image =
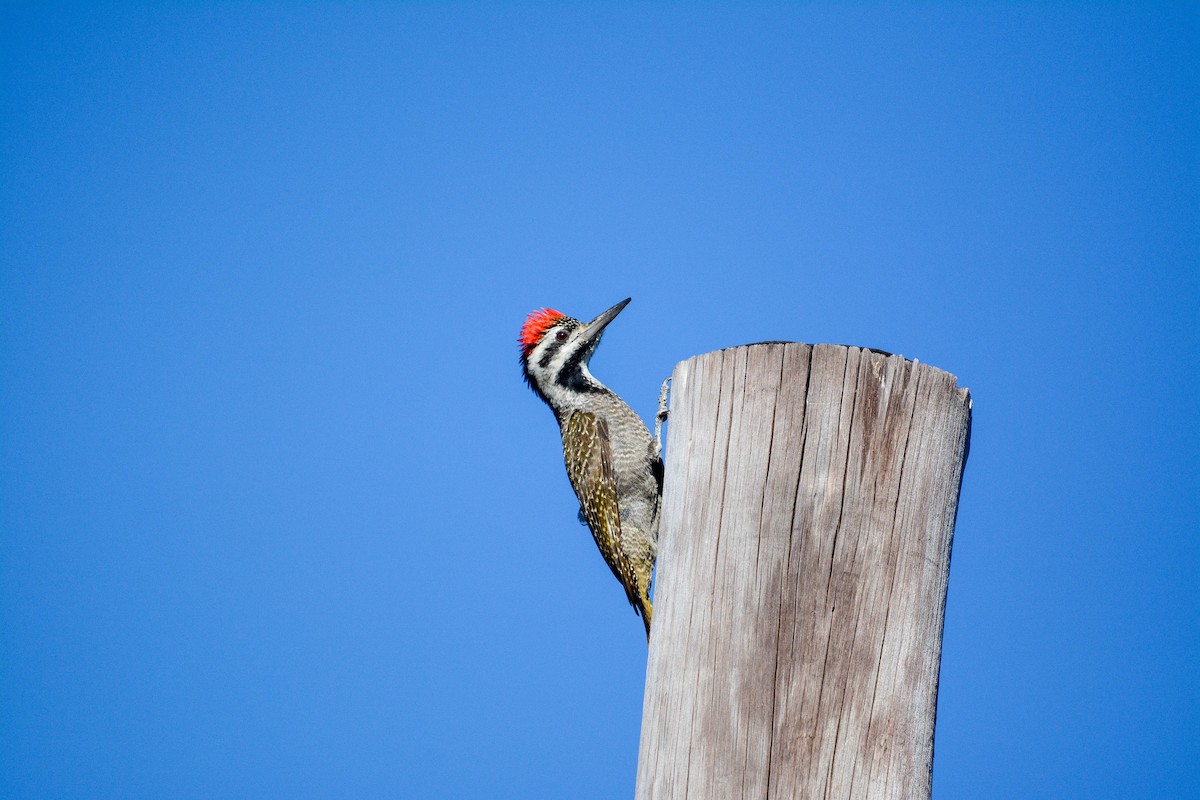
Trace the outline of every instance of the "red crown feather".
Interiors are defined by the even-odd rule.
[[[548,329],[554,326],[557,322],[566,316],[560,312],[552,309],[544,308],[529,314],[522,327],[520,335],[518,340],[522,348],[522,352],[526,354],[537,344]]]

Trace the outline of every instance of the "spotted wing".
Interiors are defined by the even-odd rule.
[[[631,564],[622,548],[620,519],[617,490],[612,465],[612,449],[607,422],[591,413],[575,411],[565,419],[562,426],[565,462],[569,478],[579,501],[582,513],[601,553],[615,576],[625,589],[629,601],[636,609],[640,609],[637,579]]]

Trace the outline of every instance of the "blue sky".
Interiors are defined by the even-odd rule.
[[[934,773],[935,798],[1165,798],[1194,794],[1200,741],[1197,365],[1200,282],[1200,19],[1194,5],[224,4],[4,5],[0,22],[0,794],[8,798],[414,797],[429,798],[615,798],[632,795],[646,659],[641,627],[577,519],[551,415],[520,381],[515,338],[525,313],[546,305],[586,318],[632,295],[593,362],[595,373],[650,418],[660,382],[682,358],[762,339],[847,343],[895,351],[951,371],[974,393],[974,435],[960,503],[947,610]]]

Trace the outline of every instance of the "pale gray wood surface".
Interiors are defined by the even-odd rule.
[[[717,351],[679,363],[673,377],[654,619],[648,665],[636,794],[638,800],[731,800],[742,798],[929,798],[942,629],[953,527],[969,429],[970,395],[942,370],[855,347],[770,343]]]

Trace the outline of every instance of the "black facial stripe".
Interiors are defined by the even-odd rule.
[[[558,385],[575,392],[600,392],[601,388],[588,380],[584,375],[581,366],[584,361],[589,348],[581,347],[572,354],[555,376],[555,381]]]
[[[555,354],[563,347],[567,342],[555,340],[550,343],[545,352],[538,362],[538,366],[543,369],[547,367]]]
[[[601,387],[585,378],[582,371],[577,370],[572,373],[560,372],[556,378],[556,383],[560,386],[574,393],[580,394],[587,393],[599,393],[604,391]]]

